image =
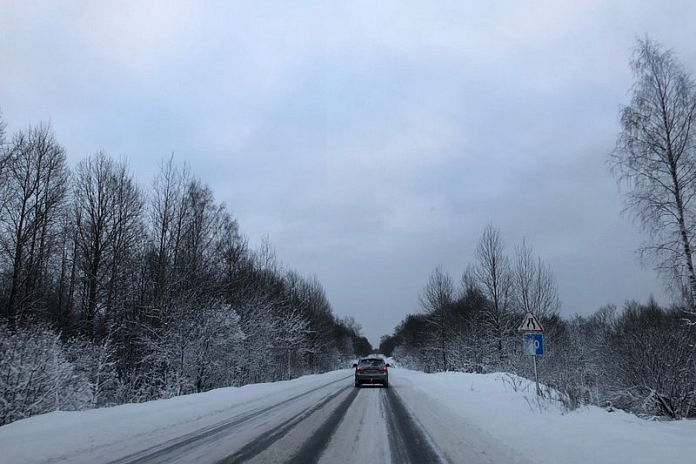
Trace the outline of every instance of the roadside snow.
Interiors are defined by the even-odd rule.
[[[25,419],[0,427],[0,463],[19,464],[70,462],[90,463],[95,462],[107,462],[211,425],[227,417],[226,413],[233,408],[235,413],[240,413],[268,404],[274,404],[302,393],[314,387],[349,376],[350,371],[345,370],[319,375],[311,375],[289,381],[248,385],[237,388],[224,388],[202,393],[137,404],[128,404],[107,408],[75,412],[54,412]]]
[[[492,436],[530,461],[538,464],[611,463],[652,464],[656,463],[689,464],[696,462],[696,420],[664,422],[648,421],[620,411],[610,413],[600,408],[590,407],[564,414],[557,404],[545,401],[538,402],[533,384],[524,391],[514,391],[507,374],[424,373],[399,369],[392,372],[392,377],[398,375],[408,381],[411,387],[431,400],[441,403],[451,412]],[[529,381],[517,378],[526,387]]]
[[[549,402],[537,403],[533,387],[526,391],[514,390],[504,374],[424,373],[395,368],[390,373],[392,386],[416,415],[428,405],[445,413],[433,418],[442,421],[427,432],[433,435],[446,428],[464,447],[474,436],[491,438],[474,444],[485,449],[498,445],[523,461],[541,464],[574,463],[688,464],[696,462],[696,421],[650,422],[619,411],[611,413],[592,407],[564,414],[556,405]],[[0,427],[0,462],[10,464],[72,462],[106,462],[215,423],[229,416],[280,402],[320,385],[344,378],[347,384],[352,384],[351,370],[344,370],[321,375],[307,376],[291,381],[222,389],[205,393],[140,404],[132,404],[81,412],[56,412],[30,418]],[[366,429],[354,433],[363,434],[372,430],[369,423]],[[379,419],[379,414],[369,415],[369,421]],[[344,382],[337,382],[337,388],[345,388]]]

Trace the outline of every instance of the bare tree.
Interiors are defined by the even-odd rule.
[[[696,273],[693,257],[693,246],[696,228],[696,154],[695,150],[696,98],[692,79],[671,51],[663,51],[659,45],[649,39],[640,40],[634,52],[631,67],[635,78],[630,105],[620,112],[622,129],[616,147],[611,156],[612,169],[625,189],[626,208],[649,234],[651,239],[641,248],[642,256],[654,262],[658,271],[672,289],[680,290],[693,311],[696,294]]]
[[[476,253],[477,262],[473,270],[473,274],[481,291],[487,300],[487,306],[484,312],[484,323],[488,330],[488,337],[496,346],[499,363],[503,363],[506,357],[506,340],[511,329],[511,312],[514,293],[512,274],[508,257],[505,253],[505,246],[498,230],[489,224],[485,230],[479,242]]]
[[[353,316],[346,316],[342,318],[341,317],[340,321],[345,327],[353,333],[359,336],[362,335],[362,325],[357,322]]]
[[[7,124],[0,111],[0,209],[4,209],[4,205],[8,200],[7,190],[8,184],[5,176],[6,170],[10,160],[10,150],[6,148],[6,130]]]
[[[6,130],[7,124],[4,118],[0,109],[0,176],[1,176],[4,157],[5,153],[4,154],[4,149],[6,141]]]
[[[154,305],[161,308],[169,283],[169,277],[168,272],[173,262],[173,256],[175,252],[177,215],[182,206],[184,193],[182,175],[173,163],[172,157],[166,163],[161,166],[160,171],[153,183],[153,193],[150,204],[149,213],[149,229],[151,246],[153,250],[153,262],[151,266],[154,280]]]
[[[517,309],[523,312],[533,312],[541,318],[547,318],[558,313],[561,305],[555,280],[549,266],[538,259],[534,259],[531,247],[525,239],[520,247],[516,248],[515,261],[512,270],[513,282],[515,286],[515,296]]]
[[[127,255],[132,252],[141,233],[140,219],[142,210],[141,193],[128,172],[126,162],[116,163],[103,152],[99,152],[78,165],[75,183],[75,220],[77,247],[76,259],[82,283],[81,317],[88,332],[94,331],[97,315],[106,316],[123,303],[124,294],[122,285],[129,277],[124,266]]]
[[[452,307],[455,298],[452,280],[449,274],[443,271],[441,267],[437,267],[432,273],[428,283],[419,298],[420,305],[426,312],[428,317],[427,320],[435,330],[432,333],[433,337],[433,351],[437,352],[437,359],[442,362],[441,369],[446,372],[449,368],[448,355],[448,339],[450,336],[450,319]]]
[[[173,259],[174,281],[176,286],[175,295],[189,300],[194,295],[199,296],[205,299],[206,294],[212,291],[216,284],[216,279],[214,275],[216,246],[223,231],[223,222],[225,217],[226,209],[224,205],[216,203],[211,189],[196,178],[190,178],[185,187],[185,193],[177,215],[177,220]]]
[[[9,153],[5,146],[6,142],[6,128],[7,124],[2,115],[2,113],[0,110],[0,208],[2,208],[3,204],[2,202],[6,200],[6,196],[2,193],[5,189],[2,187],[7,183],[3,175],[10,158]]]
[[[307,331],[311,348],[307,353],[307,361],[312,370],[317,371],[324,369],[332,369],[334,365],[334,360],[331,353],[336,346],[333,330],[337,325],[330,304],[323,287],[316,277],[306,279],[300,279],[296,286],[298,304],[302,307],[309,324]]]
[[[1,176],[0,207],[0,260],[10,267],[10,279],[8,296],[3,308],[3,313],[12,323],[17,315],[21,317],[41,299],[53,242],[57,232],[58,212],[66,197],[68,174],[64,149],[57,142],[50,126],[42,124],[16,134],[8,151],[5,165]]]

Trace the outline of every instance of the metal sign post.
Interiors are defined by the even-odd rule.
[[[542,396],[542,395],[539,384],[538,377],[537,367],[536,356],[535,356],[531,359],[533,359],[534,371],[535,376],[536,392],[537,396]]]
[[[536,357],[543,355],[543,328],[537,317],[530,311],[527,314],[518,328],[518,331],[523,333],[523,354],[532,356],[533,362],[536,387],[536,392],[538,396],[542,396],[539,384]]]

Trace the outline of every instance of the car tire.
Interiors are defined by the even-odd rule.
[[[361,384],[356,382],[355,385],[356,388],[360,388],[361,385],[359,385]]]
[[[383,383],[383,387],[385,388],[389,388],[389,384],[387,380],[386,382]]]

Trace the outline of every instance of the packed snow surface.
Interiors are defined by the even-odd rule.
[[[540,463],[655,463],[690,464],[696,462],[696,421],[648,421],[620,411],[608,412],[594,406],[567,413],[555,402],[538,399],[528,381],[505,374],[424,373],[394,368],[390,373],[391,383],[414,417],[434,442],[444,441],[451,446],[469,446],[490,449],[495,456],[495,448],[519,457],[521,461]],[[81,412],[55,412],[34,417],[0,427],[0,462],[9,464],[75,462],[107,462],[218,422],[232,411],[236,413],[282,402],[318,385],[342,379],[348,384],[353,383],[350,369],[319,375],[306,376],[292,381],[250,385],[140,404],[132,404]],[[374,424],[363,423],[380,420],[380,414],[361,415],[362,423],[349,426],[365,428],[354,433],[361,436],[375,433]],[[355,414],[349,411],[342,420],[348,423]],[[342,462],[351,462],[351,456],[344,456]]]

